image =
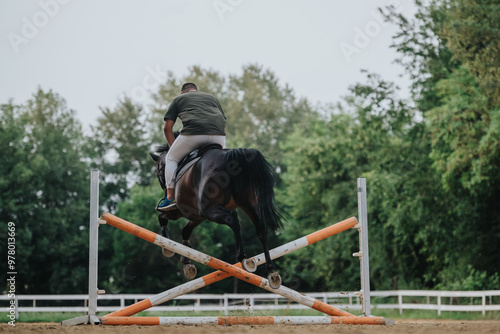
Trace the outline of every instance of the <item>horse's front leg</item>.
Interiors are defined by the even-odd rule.
[[[167,213],[163,212],[159,214],[158,218],[161,228],[160,234],[164,237],[170,240],[167,226],[168,222]],[[175,253],[167,249],[163,248],[162,248],[162,255],[168,258],[174,257]]]
[[[203,220],[194,220],[196,221],[191,220],[183,227],[182,232],[182,244],[191,248],[192,248],[189,242],[191,236],[193,231],[197,226],[203,222]],[[186,279],[190,280],[196,277],[197,271],[196,267],[192,264],[190,259],[183,256],[181,256],[180,261],[183,265],[183,273]]]

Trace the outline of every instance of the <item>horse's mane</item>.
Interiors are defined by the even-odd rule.
[[[156,153],[161,153],[168,152],[170,147],[167,142],[167,144],[161,145],[156,147],[155,150]],[[177,138],[179,136],[180,132],[178,131],[174,131],[174,137]]]
[[[155,147],[155,152],[158,153],[168,152],[170,147],[168,144],[164,144],[166,145],[162,145]]]

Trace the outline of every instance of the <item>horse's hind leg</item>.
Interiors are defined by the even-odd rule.
[[[268,236],[268,232],[266,227],[260,219],[257,224],[255,224],[257,235],[264,249],[264,253],[266,260],[266,267],[268,275],[268,279],[269,283],[272,288],[276,289],[280,287],[282,281],[280,276],[275,270],[275,265],[270,256],[269,249]]]
[[[252,221],[255,227],[257,236],[261,243],[262,244],[266,261],[266,267],[268,275],[268,279],[269,283],[272,288],[276,289],[281,286],[281,278],[279,274],[275,272],[276,267],[270,256],[268,238],[268,231],[267,227],[264,222],[259,216],[255,210],[255,208],[251,208],[242,206],[242,208]]]
[[[215,222],[219,224],[224,224],[230,227],[235,237],[236,251],[236,257],[239,262],[243,261],[246,257],[246,255],[243,246],[241,234],[241,228],[237,213],[235,210],[227,210],[224,206],[219,204],[216,204],[204,209],[203,212],[204,216],[209,220]]]
[[[168,218],[166,217],[166,213],[163,212],[159,214],[158,218],[161,228],[161,232],[160,232],[163,237],[170,239],[168,230],[167,226],[168,222]],[[174,257],[175,253],[167,249],[163,248],[162,248],[162,255],[168,258]]]
[[[189,242],[191,236],[193,231],[197,226],[203,222],[203,220],[198,220],[194,221],[190,221],[183,227],[182,232],[182,244],[192,248]],[[190,280],[196,277],[197,271],[196,267],[192,264],[190,259],[183,256],[181,256],[180,260],[183,265],[183,273],[186,279]]]

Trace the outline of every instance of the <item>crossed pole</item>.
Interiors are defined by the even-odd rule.
[[[130,316],[154,306],[162,304],[179,296],[196,290],[232,276],[229,273],[219,270],[173,288],[149,298],[131,305],[125,308],[107,315],[106,317],[117,316]],[[357,223],[357,219],[353,217],[312,233],[306,236],[278,247],[270,251],[270,256],[273,260],[297,250],[317,242],[354,227]],[[265,263],[265,255],[262,253],[253,258],[258,266]],[[109,218],[113,215],[105,214],[111,223],[106,220],[111,226],[117,217]],[[311,297],[308,301],[307,306],[314,305],[314,301]],[[241,263],[233,265],[241,270],[242,266]],[[117,218],[122,222],[124,220]]]
[[[323,313],[333,316],[353,316],[352,314],[341,310],[311,297],[302,294],[289,288],[282,286],[276,289],[271,288],[267,279],[246,271],[241,268],[241,264],[237,265],[233,265],[176,242],[111,214],[104,212],[101,217],[107,224],[131,234],[195,261],[220,271],[212,274],[210,277],[204,276],[205,286],[227,277],[232,276],[266,290],[280,295],[298,303],[308,306]],[[351,218],[349,221],[353,227],[357,222],[355,218]],[[223,276],[219,280],[218,275]]]
[[[106,212],[100,216],[100,223],[105,223],[195,261],[206,265],[218,271],[207,275],[131,305],[125,308],[102,317],[100,322],[105,325],[138,324],[151,325],[161,323],[161,319],[157,317],[140,317],[128,318],[132,315],[175,298],[183,294],[190,292],[232,276],[249,283],[331,316],[330,323],[345,323],[386,324],[386,319],[378,317],[361,318],[347,312],[283,286],[276,289],[271,288],[267,279],[246,271],[242,268],[241,263],[232,265],[169,239]],[[353,217],[271,250],[270,255],[274,259],[329,237],[356,226],[358,221]],[[269,317],[265,319],[257,317],[251,317],[247,321],[252,321],[268,323],[273,323],[282,318],[276,317]],[[241,322],[241,319],[234,320],[235,317],[220,317],[219,322],[227,323],[231,321]],[[264,253],[253,258],[257,265],[265,263]]]

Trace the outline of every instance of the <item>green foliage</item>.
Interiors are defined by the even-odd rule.
[[[86,152],[92,160],[92,166],[102,171],[105,181],[102,186],[103,190],[102,196],[105,200],[104,204],[110,211],[114,211],[116,204],[127,197],[130,186],[134,184],[146,185],[152,183],[153,173],[153,165],[148,153],[151,144],[150,137],[151,131],[148,131],[148,119],[145,115],[142,106],[136,104],[127,97],[119,101],[113,109],[101,107],[102,115],[97,121],[98,125],[92,128],[92,135],[86,146]]]
[[[434,229],[420,228],[415,231],[420,239],[420,252],[427,263],[427,269],[422,269],[422,279],[431,287],[451,286],[447,279],[457,282],[466,281],[471,270],[495,276],[498,272],[498,262],[491,255],[498,252],[499,226],[500,215],[496,203],[499,197],[499,155],[498,149],[499,137],[497,80],[498,57],[492,56],[499,44],[498,21],[490,22],[498,13],[498,5],[488,1],[436,1],[425,4],[417,2],[419,10],[414,20],[409,20],[390,11],[386,18],[398,24],[401,30],[396,36],[394,45],[401,54],[400,60],[413,80],[413,98],[421,112],[425,123],[424,133],[418,141],[412,141],[413,146],[423,144],[419,160],[424,162],[421,176],[422,186],[426,184],[429,189],[415,198],[415,207],[421,207],[433,215],[414,216],[424,222],[434,221]],[[496,287],[491,280],[483,286]],[[428,201],[430,194],[434,199]],[[484,63],[476,64],[481,59]]]
[[[435,86],[442,103],[429,111],[428,116],[429,128],[433,147],[431,157],[437,170],[442,173],[443,183],[448,190],[458,179],[463,187],[469,189],[474,193],[481,190],[484,184],[498,178],[500,157],[500,129],[497,122],[499,110],[488,110],[488,99],[474,79],[465,68],[461,67],[447,78],[439,81]],[[494,120],[492,124],[492,111]]]
[[[437,34],[443,21],[444,11],[437,8],[441,0],[433,0],[426,4],[420,0],[416,0],[417,10],[414,18],[408,18],[397,12],[393,6],[380,10],[386,20],[398,26],[397,32],[393,37],[393,47],[398,51],[399,56],[395,61],[402,65],[406,74],[411,79],[412,97],[420,112],[424,113],[435,105],[438,98],[433,86],[440,80],[447,77],[458,64],[451,52]]]
[[[18,273],[17,293],[55,293],[84,292],[87,279],[85,266],[88,260],[86,253],[88,241],[88,180],[87,169],[82,152],[82,144],[83,138],[81,126],[75,118],[75,112],[67,109],[65,101],[52,91],[46,92],[39,89],[25,105],[16,106],[11,103],[2,106],[0,138],[3,161],[1,166],[0,199],[0,212],[1,220],[6,222],[11,221],[16,224],[16,266]],[[1,249],[6,249],[6,239],[1,238]]]
[[[500,87],[499,83],[500,69],[500,45],[499,41],[500,31],[500,4],[493,0],[482,0],[478,1],[468,0],[457,0],[453,1],[444,1],[440,10],[446,15],[438,35],[446,41],[446,47],[453,53],[453,57],[462,63],[468,71],[476,78],[479,85],[492,103],[498,107],[500,103]]]
[[[328,119],[317,118],[308,120],[310,124],[305,128],[298,128],[281,147],[285,150],[284,160],[288,171],[282,175],[284,181],[278,198],[285,203],[293,218],[282,234],[289,240],[352,216],[357,216],[356,177],[367,176],[369,189],[376,187],[375,194],[369,192],[370,215],[370,243],[375,255],[372,259],[372,271],[377,273],[372,279],[374,287],[391,289],[394,276],[409,277],[415,270],[407,267],[409,260],[396,251],[407,246],[409,235],[398,234],[398,230],[380,218],[384,214],[390,214],[383,209],[395,203],[388,203],[395,188],[401,187],[402,175],[398,174],[399,169],[408,168],[414,163],[409,156],[414,155],[414,148],[406,140],[413,137],[412,122],[413,110],[397,98],[396,89],[393,84],[386,82],[376,75],[367,74],[367,85],[357,84],[351,88],[352,94],[345,99],[345,103],[332,112]],[[321,243],[322,247],[315,247],[302,251],[306,255],[292,254],[285,259],[294,274],[300,273],[299,278],[300,285],[309,290],[339,290],[340,282],[351,289],[359,289],[359,264],[352,257],[352,253],[357,252],[357,234],[345,232]],[[387,262],[393,263],[390,269],[386,267]]]
[[[179,274],[175,268],[175,261],[162,257],[161,251],[157,246],[117,229],[109,227],[101,229],[101,235],[111,241],[108,255],[99,263],[102,274],[105,288],[112,293],[141,293],[154,292],[159,288],[164,289],[172,287],[170,277],[177,277]],[[136,185],[131,188],[129,197],[118,205],[117,215],[148,229],[159,232],[159,227],[155,211],[151,204],[155,202],[162,194],[156,186],[142,186]]]
[[[435,287],[442,290],[456,290],[460,291],[467,290],[487,290],[493,287],[498,287],[500,284],[500,278],[498,272],[490,276],[487,271],[481,271],[476,269],[471,265],[467,265],[465,266],[456,266],[450,270],[442,273],[441,281],[442,282]]]
[[[148,153],[156,145],[165,143],[162,127],[164,113],[184,82],[195,82],[201,91],[212,93],[219,99],[227,117],[227,147],[250,147],[259,149],[276,168],[278,175],[276,190],[278,201],[289,214],[284,230],[269,237],[272,248],[357,214],[356,178],[367,177],[368,191],[371,284],[373,289],[497,289],[500,282],[498,260],[500,249],[500,110],[498,77],[500,36],[498,3],[492,1],[452,0],[433,0],[429,2],[418,1],[415,18],[407,18],[390,7],[382,10],[387,20],[399,26],[393,45],[400,54],[398,60],[412,81],[411,101],[402,100],[395,85],[368,71],[364,82],[352,85],[349,94],[337,104],[313,108],[307,100],[297,98],[290,86],[281,84],[273,72],[254,64],[244,66],[241,73],[228,75],[194,66],[180,79],[171,72],[153,96],[154,106],[140,106],[126,96],[112,108],[104,108],[90,138],[84,137],[74,114],[56,93],[39,90],[23,105],[5,104],[1,106],[0,151],[4,160],[0,168],[0,219],[16,222],[21,284],[18,293],[85,293],[87,272],[88,176],[89,167],[102,170],[101,201],[104,209],[149,229],[160,231],[154,206],[162,194]],[[165,259],[157,247],[118,230],[103,227],[100,234],[100,285],[110,293],[159,292],[184,282],[178,257]],[[359,261],[351,256],[359,250],[357,232],[353,229],[275,261],[286,285],[301,291],[342,291],[359,289]],[[227,226],[205,222],[194,231],[190,241],[194,248],[229,262],[234,262],[234,236]],[[250,257],[262,251],[251,222],[240,212],[245,249]],[[207,288],[203,292],[258,292],[255,287],[232,280],[225,280]],[[168,224],[172,239],[180,241],[185,219]],[[198,265],[199,276],[208,273],[210,269]],[[5,240],[0,238],[0,247],[5,248]]]

